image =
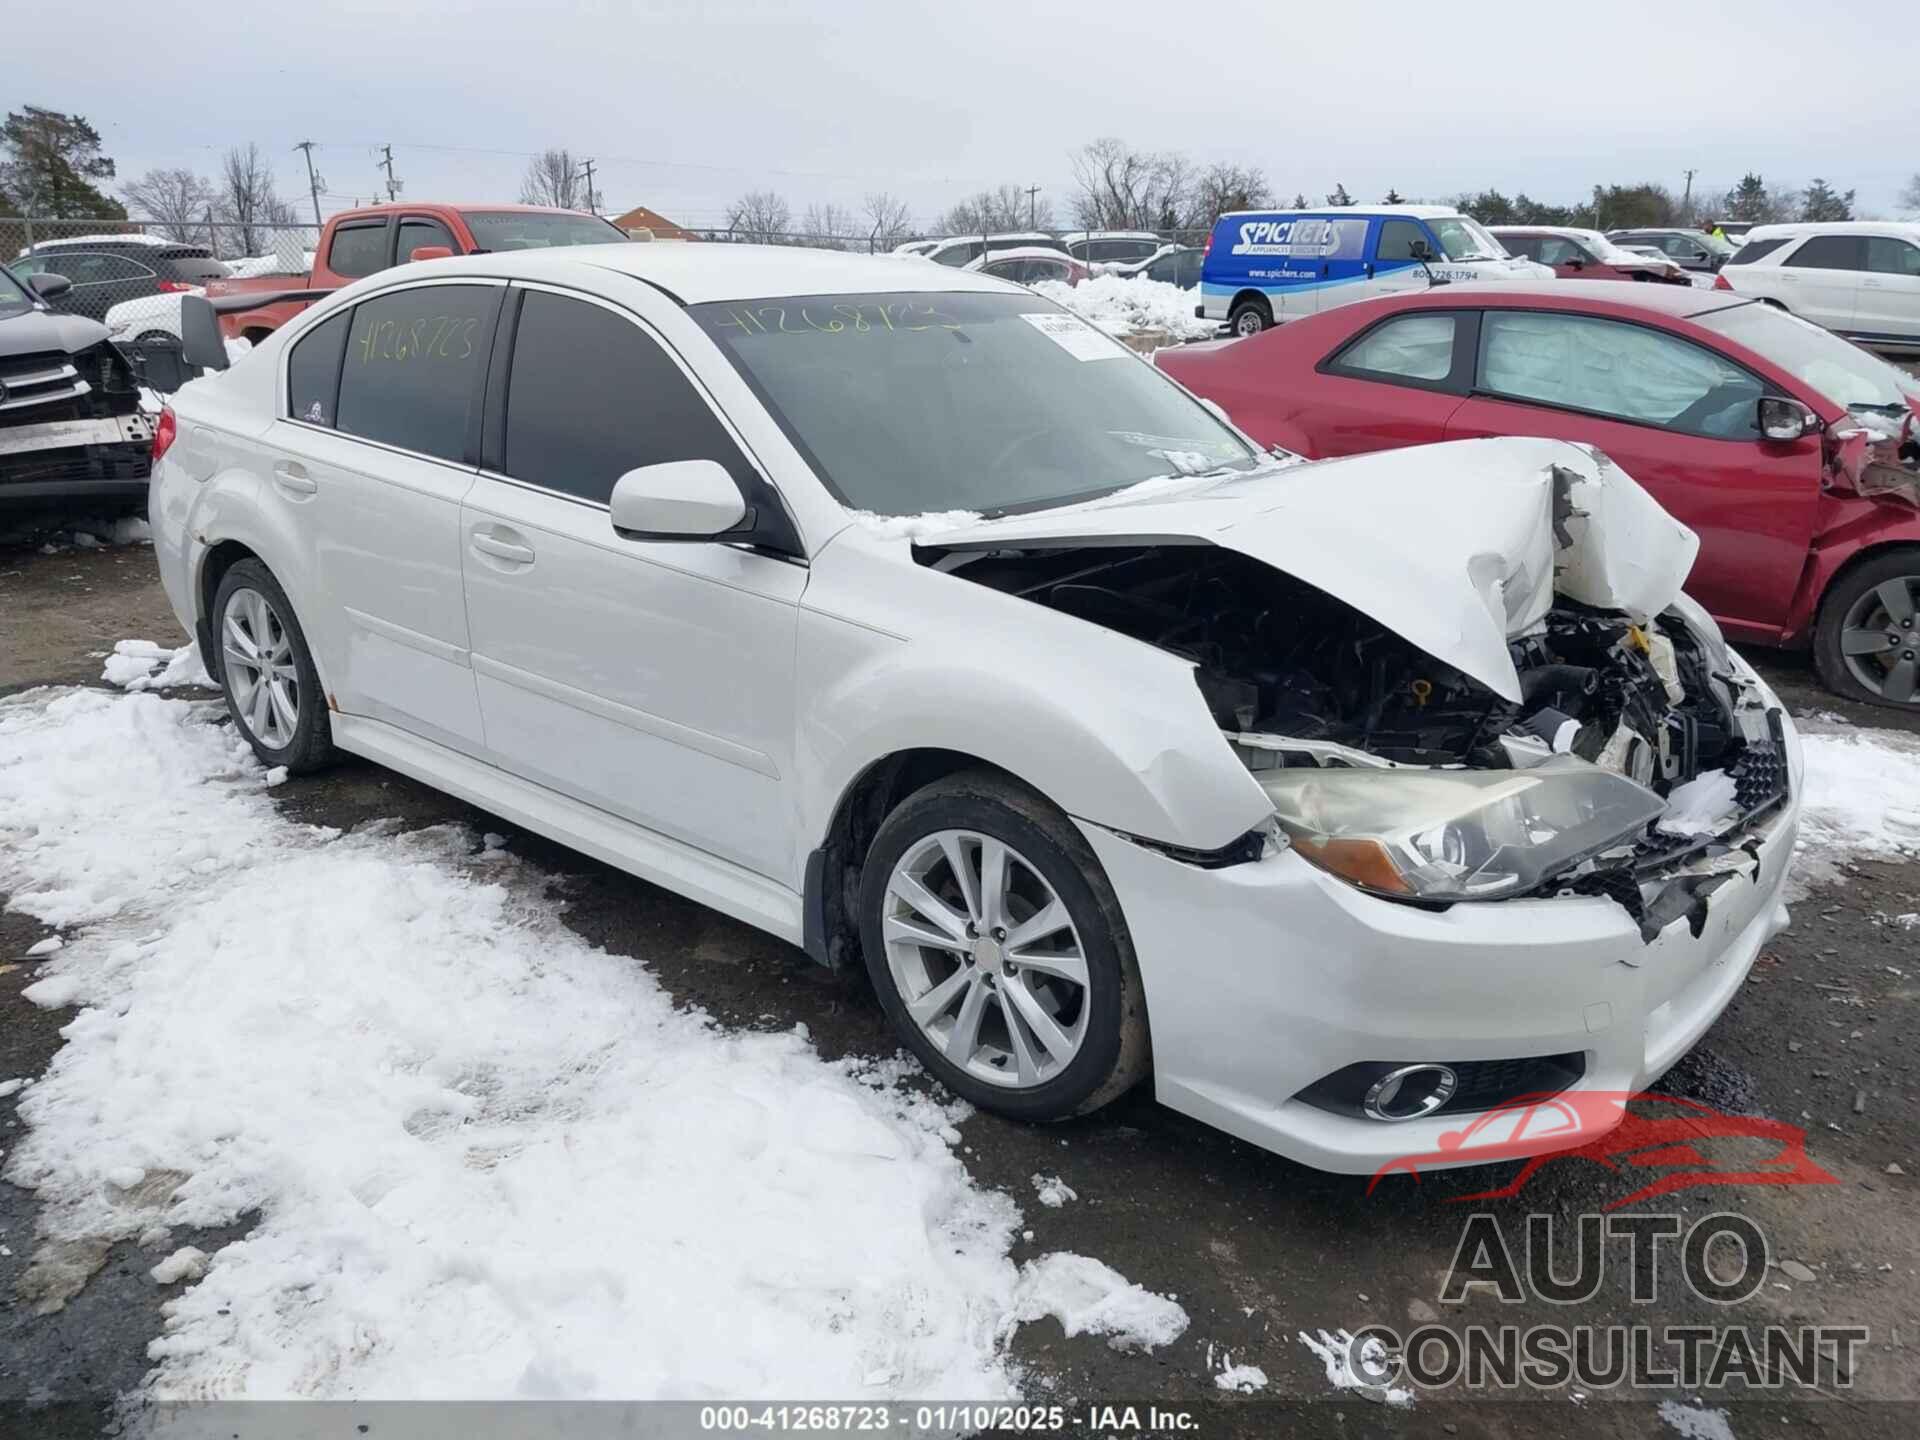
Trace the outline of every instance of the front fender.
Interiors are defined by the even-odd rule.
[[[1879,501],[1853,497],[1827,496],[1823,501],[1823,522],[1815,538],[1779,642],[1789,648],[1803,648],[1809,643],[1824,593],[1843,569],[1875,552],[1898,546],[1920,546],[1920,514],[1895,500]]]
[[[1019,778],[1071,816],[1134,836],[1198,851],[1224,847],[1264,821],[1273,808],[1208,712],[1189,664],[1138,641],[967,581],[835,543],[833,563],[817,563],[800,616],[798,636],[799,715],[797,780],[800,833],[820,844],[845,793],[873,764],[904,751],[936,748],[974,756]]]

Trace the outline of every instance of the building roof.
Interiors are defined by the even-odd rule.
[[[697,233],[687,230],[646,206],[637,206],[621,215],[612,218],[611,223],[622,230],[647,229],[657,238],[679,240],[696,240],[700,238]]]

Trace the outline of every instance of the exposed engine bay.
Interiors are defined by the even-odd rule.
[[[1572,757],[1639,783],[1667,801],[1669,815],[1636,838],[1547,878],[1533,893],[1598,893],[1617,899],[1651,935],[1692,908],[1714,878],[1742,865],[1742,834],[1786,796],[1785,751],[1778,720],[1677,608],[1642,624],[1556,595],[1545,617],[1508,641],[1522,690],[1517,703],[1437,659],[1346,603],[1238,552],[1205,544],[1144,544],[1106,548],[1038,548],[951,555],[936,563],[957,575],[1142,640],[1190,661],[1212,716],[1255,776],[1298,767],[1423,767],[1458,770],[1523,770]],[[1684,862],[1702,861],[1699,874],[1677,875]]]

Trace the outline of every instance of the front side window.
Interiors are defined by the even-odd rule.
[[[1686,340],[1638,325],[1577,315],[1489,309],[1482,317],[1478,388],[1500,396],[1600,414],[1607,417],[1710,437],[1748,439],[1757,436],[1757,401],[1764,392],[1761,382],[1747,371]]]
[[[19,283],[8,269],[0,266],[0,309],[23,308],[30,308],[34,299],[25,286]]]
[[[425,247],[444,247],[458,255],[460,249],[447,227],[437,220],[425,217],[407,217],[400,222],[396,255],[401,263],[409,262],[415,249]]]
[[[507,396],[503,466],[513,478],[597,503],[607,503],[616,480],[630,469],[670,461],[712,459],[722,464],[749,495],[757,479],[711,407],[662,346],[634,322],[599,305],[532,290],[526,294],[516,330]]]
[[[1451,313],[1405,315],[1374,328],[1347,347],[1330,367],[1337,371],[1381,378],[1433,382],[1444,381],[1452,370],[1457,317]]]
[[[1867,236],[1867,268],[1874,272],[1920,278],[1920,247],[1897,237]]]
[[[385,268],[388,262],[386,247],[388,232],[385,222],[370,224],[343,226],[336,229],[329,251],[328,266],[334,273],[351,278],[365,277]]]
[[[893,516],[959,509],[1003,513],[1084,499],[1158,476],[1252,468],[1260,459],[1234,432],[1172,382],[1086,322],[1028,293],[905,293],[797,297],[692,306],[689,312],[734,364],[831,491],[851,508]]]
[[[1792,267],[1805,268],[1858,271],[1866,268],[1866,246],[1864,237],[1849,235],[1817,235],[1808,239],[1783,262]]]
[[[1416,242],[1426,241],[1426,234],[1418,224],[1407,220],[1390,219],[1383,222],[1378,247],[1377,258],[1381,261],[1401,261],[1414,259],[1413,248]]]
[[[1565,237],[1549,236],[1540,240],[1538,252],[1531,257],[1546,265],[1557,266],[1578,262],[1585,263],[1593,258],[1580,245]]]
[[[1671,234],[1658,236],[1656,242],[1665,253],[1680,261],[1698,263],[1706,261],[1709,257],[1705,244],[1689,236]]]
[[[288,361],[289,417],[311,424],[330,427],[335,424],[343,350],[352,317],[352,311],[344,311],[319,324],[302,336],[291,348]]]
[[[393,292],[356,305],[346,343],[336,425],[341,431],[447,461],[465,463],[472,420],[478,405],[501,290],[498,286],[434,285]]]

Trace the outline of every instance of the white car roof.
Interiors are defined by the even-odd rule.
[[[1223,213],[1219,218],[1224,219],[1242,216],[1278,215],[1341,215],[1366,216],[1379,215],[1423,219],[1438,219],[1465,215],[1457,206],[1409,203],[1375,205],[1357,204],[1350,206],[1278,206]]]
[[[558,247],[429,260],[435,275],[480,274],[593,287],[597,272],[612,272],[636,277],[687,304],[808,295],[919,292],[1007,292],[1006,282],[990,276],[937,265],[904,265],[892,255],[867,255],[798,247],[705,242],[671,245],[610,242],[604,245]]]
[[[1836,234],[1889,235],[1910,239],[1920,244],[1920,221],[1839,221],[1835,222],[1802,222],[1756,225],[1747,231],[1744,238],[1748,242],[1770,238],[1788,238],[1817,234]]]
[[[1097,230],[1087,231],[1066,232],[1060,238],[1062,242],[1069,244],[1092,239],[1159,240],[1158,233],[1140,230]]]

